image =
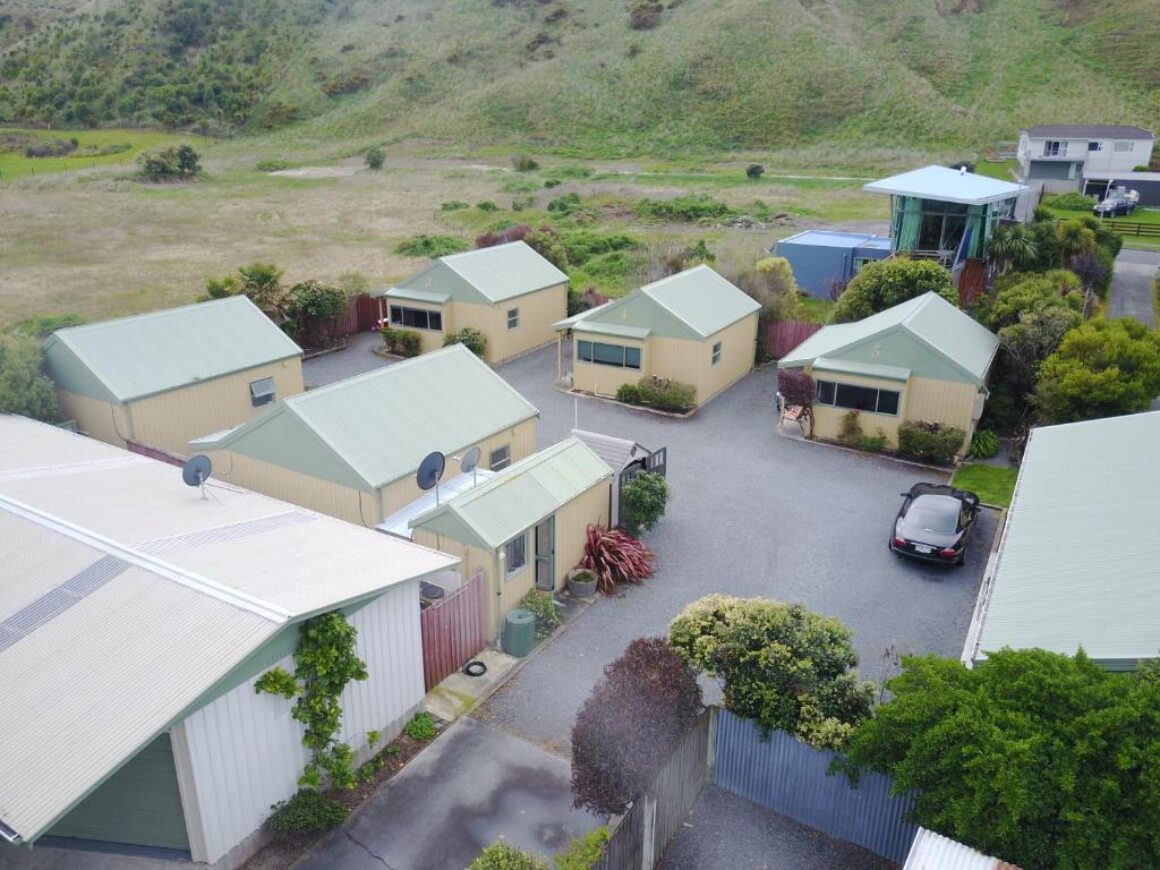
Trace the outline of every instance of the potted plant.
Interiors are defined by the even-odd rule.
[[[574,568],[567,574],[567,587],[570,595],[577,598],[590,598],[596,594],[597,586],[597,579],[595,573],[589,569],[583,568]]]

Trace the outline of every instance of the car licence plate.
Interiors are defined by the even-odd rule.
[[[928,554],[932,553],[933,548],[932,547],[915,544],[914,547],[915,551],[921,554]]]

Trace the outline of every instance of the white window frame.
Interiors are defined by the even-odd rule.
[[[711,365],[715,367],[718,366],[721,360],[722,352],[722,342],[717,342],[712,346],[711,353]]]
[[[528,568],[528,534],[526,530],[510,540],[503,545],[505,579],[510,579]]]
[[[1131,141],[1119,141],[1114,144],[1113,150],[1118,153],[1128,153],[1134,151],[1134,143]]]
[[[443,333],[442,314],[442,309],[430,309],[413,307],[393,302],[388,306],[388,318],[391,326],[406,329],[437,332]],[[427,315],[427,326],[409,325],[403,322],[403,311],[419,312]],[[440,324],[438,328],[430,326],[432,316],[438,316]],[[395,315],[397,311],[400,315],[400,319],[396,320]]]
[[[1091,140],[1088,144],[1088,152],[1099,152],[1103,150],[1103,142],[1099,140]]]
[[[597,365],[602,365],[639,371],[643,371],[643,348],[632,346],[578,339],[576,343],[576,355],[579,362]],[[596,359],[597,346],[605,348],[617,349],[621,350],[621,362],[619,363]],[[630,350],[636,354],[637,364],[633,366],[628,360]],[[584,357],[583,350],[585,345],[588,345],[589,357]]]
[[[489,470],[494,471],[498,471],[511,466],[511,448],[510,444],[505,444],[489,451]],[[497,454],[501,454],[500,458],[497,459]]]
[[[510,330],[515,329],[519,327],[520,320],[519,307],[507,310],[507,329]]]

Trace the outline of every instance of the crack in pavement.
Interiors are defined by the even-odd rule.
[[[388,862],[381,856],[372,851],[368,846],[353,836],[349,831],[344,828],[343,832],[347,839],[365,851],[368,855],[381,863],[388,870],[394,870]]]

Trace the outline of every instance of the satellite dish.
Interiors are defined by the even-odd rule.
[[[187,461],[183,467],[182,476],[184,483],[188,486],[201,488],[203,500],[205,498],[204,483],[212,474],[212,463],[209,457],[200,454],[194,456]]]
[[[437,485],[443,473],[445,466],[445,457],[441,452],[435,451],[426,456],[421,463],[416,475],[417,485],[424,491],[429,490]]]
[[[459,460],[460,470],[465,473],[472,471],[477,467],[482,452],[478,446],[473,446]]]

